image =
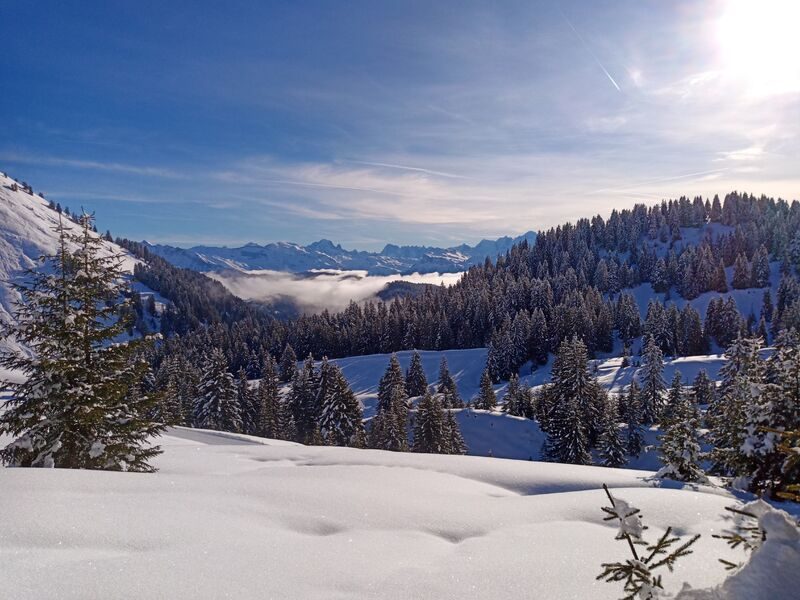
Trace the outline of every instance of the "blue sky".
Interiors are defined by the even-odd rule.
[[[372,249],[389,242],[446,245],[547,227],[564,221],[670,197],[741,190],[800,199],[800,43],[795,32],[800,13],[794,0],[515,2],[300,2],[110,1],[62,2],[11,0],[3,7],[0,112],[0,169],[25,180],[63,204],[96,210],[100,226],[125,237],[183,245],[332,239],[349,247]]]

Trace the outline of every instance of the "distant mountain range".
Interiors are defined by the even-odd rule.
[[[306,246],[285,242],[270,243],[265,245],[250,243],[240,247],[195,246],[187,249],[166,245],[155,245],[144,242],[152,252],[176,266],[202,272],[233,270],[243,271],[266,270],[300,273],[316,270],[360,270],[372,275],[385,275],[419,273],[449,273],[463,271],[473,265],[483,263],[487,257],[493,259],[523,240],[533,241],[537,235],[533,232],[529,232],[517,237],[502,237],[496,240],[483,240],[473,247],[466,244],[448,248],[386,245],[380,253],[345,249],[329,240],[324,239]]]

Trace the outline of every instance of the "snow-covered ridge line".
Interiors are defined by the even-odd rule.
[[[145,242],[150,250],[176,266],[204,272],[232,269],[242,271],[267,270],[300,273],[323,269],[327,270],[364,271],[371,275],[384,275],[439,272],[444,273],[460,272],[473,265],[482,263],[486,258],[494,259],[508,250],[514,245],[524,240],[531,242],[537,237],[533,231],[517,237],[503,237],[496,240],[483,240],[473,247],[465,244],[456,247],[444,248],[421,246],[399,246],[388,243],[381,252],[348,250],[326,239],[304,246],[288,242],[279,242],[262,245],[251,243],[238,247],[198,246],[186,249],[165,245],[152,245]]]

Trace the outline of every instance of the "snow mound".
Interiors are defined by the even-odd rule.
[[[377,451],[311,447],[177,428],[160,440],[165,452],[156,462],[161,471],[155,475],[59,470],[0,469],[3,509],[0,513],[0,562],[3,574],[2,595],[14,599],[269,598],[346,599],[580,598],[607,599],[619,597],[615,586],[594,581],[601,561],[621,556],[624,549],[614,539],[614,527],[602,521],[603,482],[641,507],[652,531],[672,525],[683,534],[703,533],[695,559],[683,561],[665,583],[674,594],[685,580],[700,588],[720,584],[726,576],[717,556],[740,561],[743,555],[727,552],[709,535],[724,527],[721,515],[732,497],[717,490],[696,491],[653,486],[652,473],[472,457],[401,454]]]

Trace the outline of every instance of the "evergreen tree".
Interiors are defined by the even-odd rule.
[[[363,427],[361,406],[339,367],[335,365],[329,365],[327,375],[329,382],[322,403],[320,422],[320,431],[323,438],[328,445],[343,446],[358,446],[363,436]]]
[[[685,396],[683,388],[682,377],[679,371],[676,370],[675,372],[667,394],[667,401],[662,413],[661,419],[662,424],[666,424],[672,421],[678,413],[683,402]]]
[[[488,368],[485,368],[480,379],[480,391],[478,397],[473,404],[475,409],[491,411],[495,409],[497,401],[493,387],[491,378],[489,374]]]
[[[426,392],[417,409],[414,427],[413,451],[418,452],[440,454],[448,453],[449,437],[446,427],[444,411],[437,395]]]
[[[285,383],[292,382],[297,371],[297,357],[291,345],[287,344],[285,347],[280,359],[280,380]]]
[[[751,462],[749,472],[745,474],[750,481],[750,490],[761,494],[765,493],[773,495],[788,485],[800,483],[800,481],[786,481],[784,473],[785,456],[780,446],[783,440],[782,432],[797,429],[800,425],[800,339],[796,331],[780,331],[775,342],[775,351],[766,361],[766,382],[752,401],[744,407],[746,436],[741,449]]]
[[[381,412],[384,407],[392,403],[394,398],[402,395],[404,404],[407,400],[405,380],[399,360],[396,354],[392,354],[386,370],[379,383],[377,412]]]
[[[519,377],[515,374],[510,378],[504,398],[503,411],[513,416],[529,417],[530,413],[529,389],[520,387]]]
[[[753,287],[763,288],[769,286],[770,278],[770,272],[769,255],[765,246],[761,245],[753,258],[752,271],[752,283]]]
[[[614,402],[609,402],[606,407],[603,417],[603,422],[599,439],[598,450],[601,460],[602,465],[608,467],[618,468],[622,466],[627,462],[625,457],[626,453],[626,444],[622,437],[619,426],[617,422],[617,410]]]
[[[734,289],[744,289],[750,287],[752,280],[750,265],[743,253],[739,254],[736,259],[734,265],[732,285]]]
[[[437,393],[442,395],[442,403],[444,408],[462,408],[464,404],[458,391],[457,385],[449,371],[446,357],[444,355],[440,361],[439,376],[437,384]]]
[[[580,464],[591,464],[591,457],[589,451],[589,425],[599,429],[599,419],[594,415],[597,396],[596,386],[591,381],[588,373],[585,345],[575,337],[570,341],[566,340],[561,344],[553,366],[552,387],[552,405],[546,419],[546,429],[547,437],[543,454],[546,460],[557,462]]]
[[[626,450],[628,455],[634,457],[638,457],[644,449],[645,441],[641,424],[641,407],[639,387],[634,379],[629,388],[626,400],[626,413],[627,421],[626,444]]]
[[[753,470],[753,461],[742,450],[747,435],[746,426],[748,406],[754,402],[764,382],[765,369],[763,361],[759,355],[761,340],[754,338],[738,338],[728,349],[725,354],[726,362],[720,370],[721,384],[714,402],[709,409],[707,417],[710,423],[713,448],[711,455],[714,471],[724,475],[747,475]]]
[[[240,368],[237,374],[237,397],[240,413],[242,420],[242,431],[248,434],[257,435],[259,427],[260,408],[257,402],[256,396],[250,387],[245,368]]]
[[[271,355],[267,354],[262,369],[262,376],[256,392],[256,398],[259,409],[259,435],[273,439],[289,439],[287,428],[287,421],[291,418],[285,405],[280,399],[279,388],[279,379],[275,362]]]
[[[663,377],[663,356],[661,350],[656,343],[654,337],[649,337],[645,345],[644,354],[644,365],[639,376],[642,388],[640,399],[642,410],[641,414],[642,424],[651,425],[659,418],[662,407],[665,384]]]
[[[715,385],[708,376],[705,370],[700,370],[694,380],[692,387],[692,394],[695,404],[703,406],[708,406],[713,402],[715,391]]]
[[[79,233],[70,233],[60,221],[58,228],[59,246],[56,255],[41,258],[47,270],[26,272],[29,284],[15,285],[23,300],[16,310],[16,323],[2,324],[2,336],[30,349],[36,357],[7,349],[0,352],[0,366],[25,375],[22,383],[3,381],[0,386],[12,393],[0,418],[0,432],[13,439],[0,453],[3,462],[12,466],[154,471],[149,461],[161,451],[150,444],[151,437],[163,431],[163,426],[148,421],[156,401],[146,395],[131,393],[141,382],[147,364],[133,356],[141,342],[111,343],[129,327],[130,302],[122,299],[127,289],[121,268],[121,257],[104,252],[101,239],[92,233],[92,218],[84,214]]]
[[[406,391],[409,397],[418,397],[424,395],[428,388],[428,383],[423,368],[420,354],[415,350],[412,355],[410,364],[405,379]]]
[[[454,416],[454,411],[448,409],[444,411],[445,415],[445,431],[448,439],[447,448],[447,454],[463,455],[467,453],[468,449],[463,437],[459,426]]]
[[[388,398],[381,406],[373,420],[368,439],[370,448],[394,451],[408,451],[408,433],[407,429],[408,409],[404,388],[393,387]]]
[[[164,362],[160,370],[160,379],[164,382],[160,395],[160,407],[159,412],[163,423],[167,425],[184,425],[186,418],[184,411],[186,403],[183,397],[183,388],[182,384],[183,378],[180,362],[177,358],[169,357]]]
[[[306,359],[302,369],[297,370],[293,379],[288,400],[295,432],[295,438],[298,442],[306,444],[313,444],[314,438],[319,436],[318,420],[319,414],[319,407],[317,391],[317,383],[313,360]]]
[[[671,394],[676,396],[672,401],[671,418],[664,424],[666,431],[660,438],[660,453],[663,466],[656,475],[660,477],[667,477],[681,481],[702,482],[707,480],[699,464],[700,458],[700,447],[698,439],[699,416],[696,408],[686,397],[679,386],[674,386]],[[678,385],[680,380],[676,378]]]
[[[242,428],[242,419],[237,396],[237,390],[232,376],[228,371],[228,366],[224,355],[218,348],[214,348],[207,358],[202,379],[198,388],[198,396],[195,401],[193,422],[196,427],[231,432],[240,432]]]

